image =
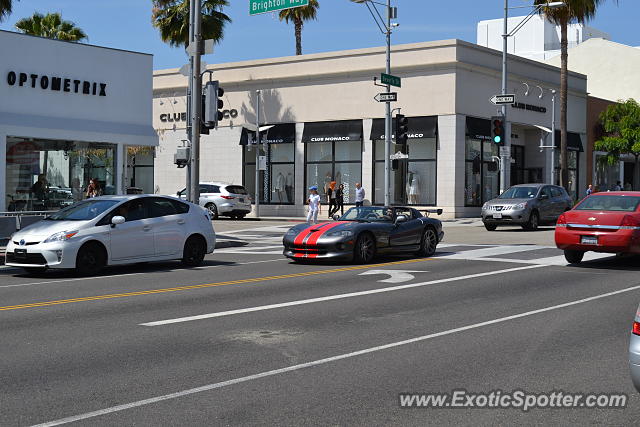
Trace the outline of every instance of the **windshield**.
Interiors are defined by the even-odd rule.
[[[538,187],[512,187],[499,196],[500,199],[521,199],[532,198],[536,197],[538,191]]]
[[[574,208],[576,210],[586,210],[609,211],[632,212],[636,210],[640,201],[640,197],[625,196],[617,195],[594,195],[583,200],[579,205]]]
[[[393,216],[392,209],[381,207],[355,207],[350,209],[339,219],[342,221],[365,221],[369,222],[376,221],[391,221]]]
[[[86,201],[78,202],[55,213],[46,218],[47,220],[66,221],[75,221],[90,220],[95,218],[118,203],[120,202],[116,200],[88,200]]]

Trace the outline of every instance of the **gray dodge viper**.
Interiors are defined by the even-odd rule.
[[[350,208],[343,216],[334,215],[334,221],[312,225],[304,224],[297,225],[288,230],[283,238],[284,256],[296,261],[336,259],[353,261],[359,263],[370,263],[377,254],[397,254],[412,253],[420,257],[432,256],[435,252],[438,243],[442,241],[444,234],[441,221],[424,215],[414,208],[397,206],[391,207],[368,206]],[[441,214],[441,210],[426,212]]]

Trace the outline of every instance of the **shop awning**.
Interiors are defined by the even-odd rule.
[[[279,124],[264,126],[269,129],[264,130],[261,126],[260,138],[261,136],[261,143],[274,144],[291,143],[295,143],[295,123],[286,123],[284,124]],[[255,144],[255,130],[251,131],[243,127],[241,132],[240,145],[250,145]]]
[[[491,121],[487,119],[483,119],[471,117],[466,117],[466,135],[472,139],[487,140],[491,140]]]
[[[408,139],[431,138],[435,138],[437,135],[437,116],[423,116],[421,117],[408,117]],[[371,134],[371,140],[385,140],[385,119],[373,119]]]
[[[303,143],[354,141],[361,141],[363,137],[362,124],[362,120],[347,120],[349,121],[317,122],[305,123],[302,139]]]
[[[572,132],[568,132],[567,148],[569,151],[573,151],[584,152],[584,151],[580,134]],[[555,134],[555,145],[560,148],[561,141],[561,131],[556,129]]]

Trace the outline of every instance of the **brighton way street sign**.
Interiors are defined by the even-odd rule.
[[[515,102],[515,95],[513,94],[507,94],[503,95],[494,95],[489,101],[495,105],[512,104]]]
[[[286,9],[298,7],[302,6],[306,6],[309,4],[309,0],[249,0],[249,14],[254,15]]]
[[[390,85],[392,86],[401,87],[401,78],[399,77],[383,73],[381,73],[381,83],[384,84]]]

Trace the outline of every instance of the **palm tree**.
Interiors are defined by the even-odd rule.
[[[565,5],[561,7],[553,8],[544,7],[540,8],[540,13],[545,15],[548,20],[561,27],[561,62],[560,85],[560,131],[561,135],[560,154],[560,185],[569,190],[568,174],[567,141],[567,112],[568,90],[568,25],[571,23],[584,23],[594,17],[598,6],[605,0],[563,0]],[[548,0],[535,0],[536,5],[548,4]]]
[[[152,17],[152,23],[154,27],[158,28],[163,41],[174,47],[182,46],[185,47],[189,44],[189,0],[152,0],[153,4]],[[232,22],[230,18],[222,12],[223,7],[229,6],[228,0],[198,0],[202,2],[201,8],[202,12],[202,21],[201,32],[203,40],[212,39],[217,43],[223,39],[223,35],[225,24]]]
[[[279,16],[280,20],[286,21],[286,23],[293,22],[295,31],[296,47],[296,55],[302,55],[302,29],[305,21],[317,19],[317,12],[319,8],[319,4],[318,0],[309,0],[308,5],[294,8],[287,9],[280,11]]]
[[[55,39],[75,42],[87,39],[87,36],[82,29],[76,26],[73,22],[62,20],[60,13],[48,13],[45,15],[35,12],[31,17],[22,19],[15,23],[15,28],[26,34]]]
[[[12,10],[12,6],[13,0],[0,0],[0,22],[6,17],[11,14]]]

